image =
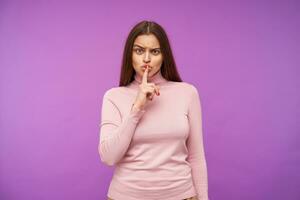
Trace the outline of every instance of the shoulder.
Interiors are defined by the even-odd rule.
[[[197,87],[193,84],[188,82],[177,82],[179,87],[181,87],[184,91],[185,89],[185,93],[190,96],[197,95],[199,94]]]
[[[180,98],[184,99],[184,100],[187,104],[188,105],[192,104],[195,102],[200,102],[200,97],[198,87],[192,83],[188,82],[181,81],[183,82],[173,82],[173,84],[176,94],[182,94],[181,97],[178,96],[178,98]]]
[[[114,87],[107,89],[104,93],[103,98],[108,98],[110,99],[119,98],[126,89],[126,88],[122,86],[120,87]]]
[[[185,89],[185,92],[189,107],[190,106],[192,106],[201,104],[201,98],[199,92],[199,90],[197,86],[191,83],[186,82],[182,82],[182,87],[186,88]]]

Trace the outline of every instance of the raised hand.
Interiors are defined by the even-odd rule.
[[[148,75],[149,66],[147,65],[143,75],[141,84],[139,86],[139,91],[138,93],[134,104],[133,107],[140,109],[142,109],[145,105],[147,102],[147,100],[151,100],[152,101],[155,95],[159,96],[160,95],[159,90],[159,86],[154,84],[155,83],[148,83],[147,79]]]

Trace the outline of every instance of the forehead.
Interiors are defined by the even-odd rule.
[[[140,45],[144,47],[155,48],[160,47],[159,42],[155,35],[151,34],[147,35],[141,35],[136,38],[134,42],[134,44]]]

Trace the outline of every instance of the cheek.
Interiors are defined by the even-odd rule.
[[[157,56],[159,57],[155,57],[153,60],[155,64],[156,65],[160,65],[163,61],[162,56]]]
[[[139,57],[135,55],[133,55],[132,58],[132,62],[134,65],[138,65],[140,61]]]
[[[138,55],[133,55],[132,57],[132,61],[135,62],[141,62],[142,61],[142,57]]]
[[[136,60],[136,56],[134,55],[132,55],[132,61],[135,62]]]

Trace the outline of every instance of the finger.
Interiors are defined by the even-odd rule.
[[[147,83],[148,71],[148,65],[146,65],[146,68],[143,74],[142,83],[145,84]]]
[[[160,95],[160,87],[158,86],[156,86],[156,94],[159,95]]]
[[[153,93],[149,95],[149,99],[152,101],[155,95],[154,93]]]
[[[145,89],[147,96],[148,97],[149,97],[153,95],[154,92],[155,94],[155,90],[153,86],[149,86]]]
[[[159,89],[161,88],[159,86],[154,84],[155,83],[149,83],[147,84],[154,88],[154,91],[156,95],[160,95]]]
[[[147,95],[147,99],[152,100],[155,95],[155,88],[153,87],[149,87],[148,90]]]
[[[156,95],[160,95],[159,91],[159,87],[155,85],[153,86],[154,88],[154,92]]]

